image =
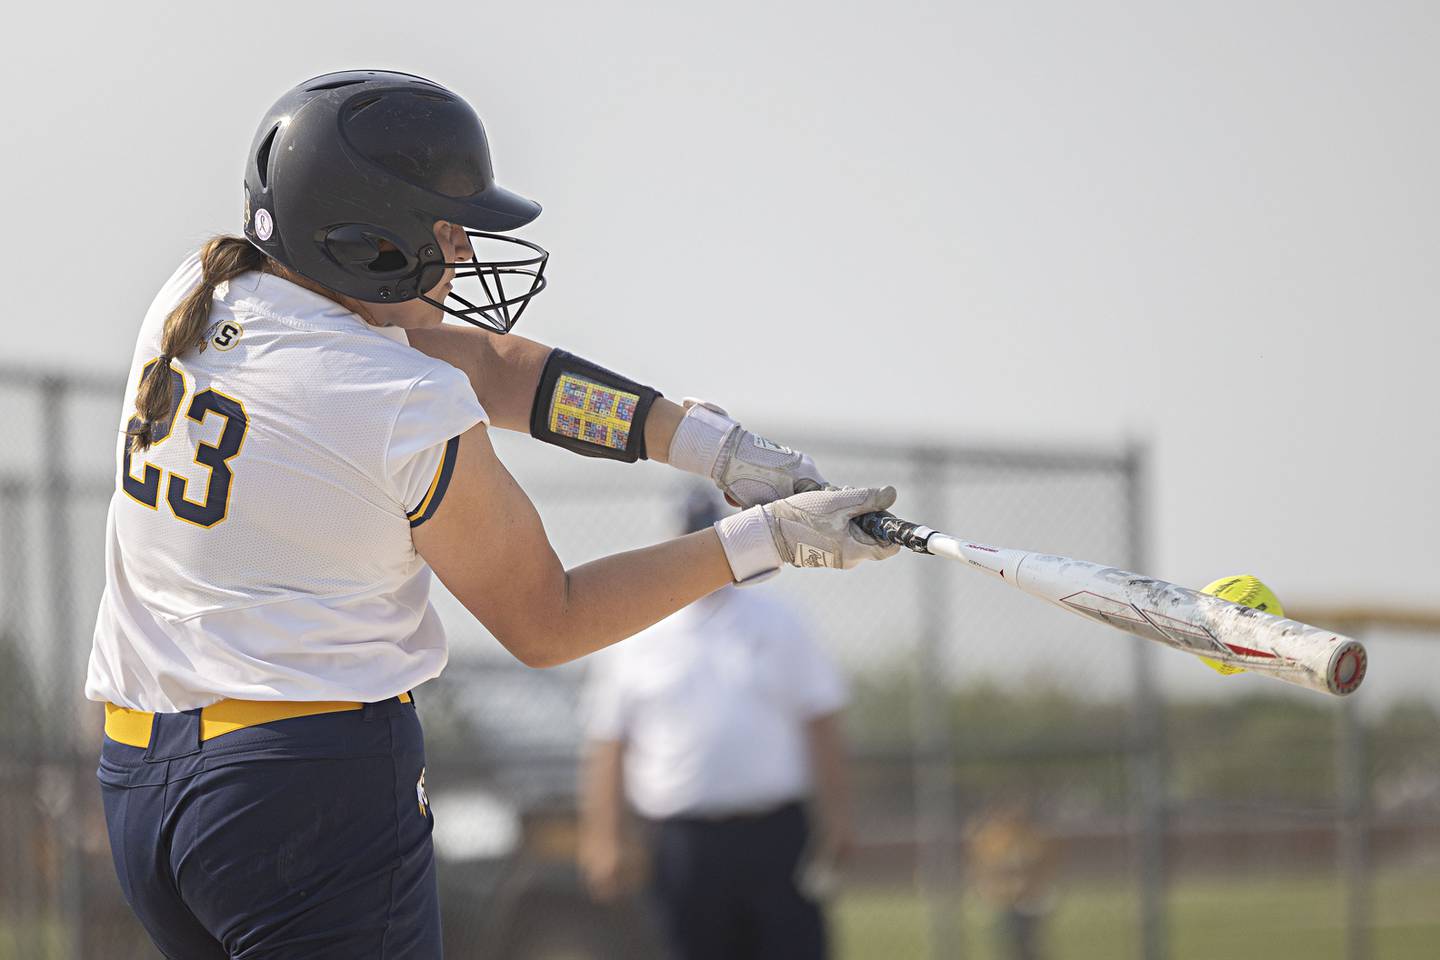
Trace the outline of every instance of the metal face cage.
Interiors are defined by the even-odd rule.
[[[530,251],[534,255],[510,260],[486,260],[474,259],[440,263],[431,266],[454,270],[454,280],[469,279],[478,280],[479,294],[472,292],[469,298],[451,289],[441,301],[422,293],[419,298],[438,307],[451,316],[499,334],[508,333],[518,321],[532,298],[546,287],[545,268],[550,254],[536,243],[516,237],[465,228],[473,250],[475,240],[513,244]],[[508,293],[505,286],[507,279],[511,285]],[[517,287],[523,287],[523,292],[516,292]]]

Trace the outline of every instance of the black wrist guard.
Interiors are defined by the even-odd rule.
[[[560,446],[582,455],[632,462],[647,458],[644,434],[645,419],[659,392],[630,380],[560,349],[553,349],[544,367],[532,406],[530,433],[537,439]]]

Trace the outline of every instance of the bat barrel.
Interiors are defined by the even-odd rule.
[[[993,546],[958,538],[880,511],[853,518],[857,527],[874,540],[897,544],[913,551],[958,561],[1076,614],[1201,657],[1338,696],[1351,694],[1364,680],[1368,659],[1364,647],[1356,640],[1292,620],[1287,620],[1167,582],[1087,561]]]

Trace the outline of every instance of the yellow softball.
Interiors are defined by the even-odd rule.
[[[1284,616],[1283,606],[1278,598],[1262,581],[1251,575],[1238,575],[1218,579],[1204,587],[1201,592],[1215,596],[1228,601],[1254,608],[1262,612],[1277,616]]]
[[[1277,597],[1262,581],[1251,575],[1237,575],[1218,579],[1207,585],[1201,592],[1232,602],[1251,607],[1265,613],[1284,617],[1283,606]],[[1244,672],[1244,668],[1201,656],[1202,661],[1222,675],[1231,675]]]

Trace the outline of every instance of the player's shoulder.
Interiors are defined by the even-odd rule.
[[[200,250],[194,250],[182,260],[162,286],[156,297],[157,303],[173,305],[178,302],[201,282],[203,275]]]
[[[157,338],[166,317],[201,281],[203,275],[199,251],[194,251],[183,260],[160,286],[147,309],[141,331],[152,332],[153,338]]]
[[[287,360],[301,364],[356,392],[401,400],[411,391],[442,395],[451,391],[470,391],[468,378],[453,366],[412,349],[403,328],[372,326],[343,305],[273,274],[257,272],[240,275],[217,295],[217,307],[230,313],[241,326],[272,324],[288,335],[277,341],[287,347]]]

